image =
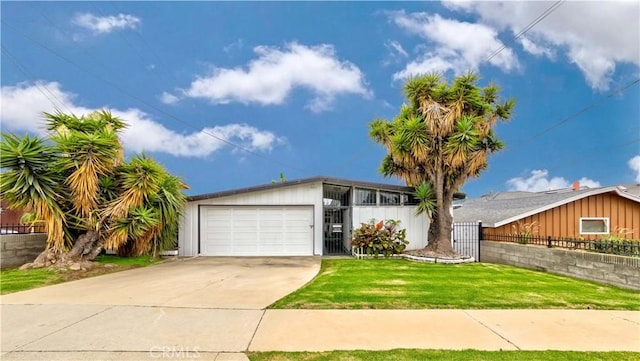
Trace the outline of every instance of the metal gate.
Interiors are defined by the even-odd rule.
[[[324,215],[325,219],[324,224],[324,255],[346,255],[350,254],[350,247],[348,247],[350,240],[350,234],[349,223],[347,222],[350,209],[349,207],[324,207]]]
[[[466,256],[475,257],[476,262],[480,262],[480,241],[482,237],[482,222],[455,222],[452,226],[452,239],[454,251],[462,255]]]
[[[323,188],[324,217],[323,226],[323,255],[346,255],[351,254],[350,246],[351,226],[351,193],[349,187],[325,184]]]

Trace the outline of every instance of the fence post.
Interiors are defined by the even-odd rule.
[[[478,242],[477,246],[478,250],[477,256],[478,254],[477,262],[482,262],[480,261],[481,249],[481,242],[483,239],[483,234],[482,221],[478,221]]]
[[[547,248],[552,248],[551,241],[551,236],[548,236],[547,239]]]

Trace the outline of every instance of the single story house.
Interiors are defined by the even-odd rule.
[[[2,200],[0,200],[0,226],[13,225],[11,226],[19,225],[24,212],[22,209],[17,209],[19,210],[9,208],[7,204]]]
[[[512,235],[531,230],[534,236],[552,237],[558,239],[595,239],[608,235],[616,235],[623,232],[628,239],[640,239],[640,184],[632,184],[593,188],[580,187],[576,182],[572,188],[540,192],[503,192],[486,194],[478,198],[470,199],[456,205],[453,212],[455,222],[469,222],[482,221],[484,239],[489,239],[491,235]]]
[[[350,254],[351,231],[372,219],[381,220],[393,219],[402,221],[400,226],[406,229],[407,238],[410,242],[408,249],[417,249],[426,246],[429,222],[425,215],[416,216],[416,200],[413,195],[414,189],[409,187],[325,177],[309,178],[262,185],[246,188],[192,196],[188,198],[178,236],[179,256],[301,256],[343,254]]]

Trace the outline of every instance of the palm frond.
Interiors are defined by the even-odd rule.
[[[418,205],[416,209],[416,215],[426,214],[430,219],[437,208],[437,203],[435,195],[435,191],[430,183],[426,181],[422,181],[417,187],[416,186],[414,195],[418,200]]]
[[[63,250],[66,245],[64,234],[65,214],[59,205],[65,197],[64,190],[61,186],[62,180],[60,173],[51,167],[56,157],[52,148],[45,144],[43,139],[26,135],[21,138],[14,134],[7,134],[3,133],[0,145],[0,168],[6,169],[0,178],[0,191],[4,199],[14,208],[23,208],[34,213],[34,217],[43,221],[47,229],[47,243],[56,249]]]

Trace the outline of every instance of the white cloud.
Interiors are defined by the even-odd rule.
[[[562,52],[582,71],[588,84],[594,89],[599,90],[608,89],[617,65],[622,63],[640,65],[640,23],[637,18],[640,13],[640,1],[607,1],[573,2],[565,2],[549,15],[527,32],[527,38],[537,43],[545,42],[546,46]],[[525,28],[534,18],[550,7],[551,3],[534,1],[518,1],[508,2],[488,1],[457,2],[445,2],[446,6],[454,10],[461,10],[479,15],[483,22],[502,29],[509,29],[515,34]],[[524,50],[536,55],[536,50],[523,44]]]
[[[640,155],[637,155],[632,158],[628,161],[628,165],[635,173],[635,182],[639,183],[640,185]]]
[[[173,104],[177,103],[180,99],[178,96],[165,92],[163,92],[160,97],[160,99],[163,103],[168,104]]]
[[[206,157],[230,145],[214,137],[222,138],[251,151],[269,151],[274,147],[285,143],[285,139],[269,131],[261,130],[246,124],[229,124],[204,128],[196,132],[183,134],[167,128],[139,109],[131,108],[126,110],[108,109],[116,116],[126,121],[129,126],[123,131],[121,138],[126,150],[138,152],[142,151],[167,153],[175,156],[194,157]],[[43,112],[54,112],[56,107],[52,104],[52,99],[57,105],[59,111],[81,115],[89,113],[96,109],[73,104],[74,95],[61,89],[60,83],[52,82],[38,82],[36,83],[21,83],[14,86],[2,86],[0,99],[1,109],[0,118],[4,130],[16,132],[24,131],[42,135],[46,134],[43,124]]]
[[[122,14],[107,16],[97,16],[90,13],[75,14],[77,15],[70,21],[75,25],[89,30],[95,34],[106,34],[116,30],[129,29],[136,29],[141,22],[140,18],[127,14]]]
[[[544,56],[550,59],[555,59],[555,52],[552,48],[543,46],[539,44],[535,43],[526,37],[522,36],[519,40],[520,44],[523,46],[524,50],[533,55],[538,56]]]
[[[46,132],[43,121],[43,112],[53,112],[56,110],[67,113],[71,112],[76,113],[79,109],[71,104],[73,103],[74,95],[62,91],[59,83],[55,82],[46,83],[41,81],[31,83],[20,83],[14,86],[2,86],[0,93],[0,119],[2,122],[3,131],[24,131],[42,135]]]
[[[389,49],[393,56],[399,55],[403,57],[408,57],[409,55],[399,42],[395,41],[386,41],[385,46]]]
[[[507,180],[507,186],[509,191],[517,191],[538,192],[566,188],[572,187],[572,182],[567,181],[564,177],[555,177],[549,178],[549,172],[546,170],[533,170],[528,178],[518,177]],[[601,186],[599,182],[583,177],[578,181],[581,187],[584,186],[590,188],[596,188]]]
[[[409,57],[408,53],[398,41],[387,40],[384,45],[388,52],[387,58],[381,64],[386,67],[393,64],[397,64],[405,61],[405,59]]]
[[[242,49],[244,45],[244,41],[241,39],[239,39],[223,47],[223,51],[228,54],[234,51],[236,51]]]
[[[332,45],[307,46],[289,42],[282,50],[276,47],[262,46],[255,47],[254,52],[259,56],[250,62],[246,68],[216,68],[211,74],[200,76],[183,92],[185,96],[206,99],[216,104],[223,104],[232,102],[249,103],[257,103],[263,105],[281,105],[295,88],[303,88],[314,94],[314,98],[307,105],[312,111],[317,112],[329,109],[338,95],[347,94],[355,94],[367,97],[371,97],[371,92],[366,88],[363,74],[355,65],[347,61],[339,61]]]
[[[499,40],[497,31],[487,25],[477,24],[444,18],[437,14],[433,15],[425,13],[408,13],[401,11],[388,13],[390,20],[409,33],[417,35],[434,44],[436,48],[422,54],[418,59],[409,63],[404,70],[394,74],[394,79],[404,79],[412,75],[431,72],[441,72],[451,70],[458,74],[473,69],[486,62],[492,52],[505,45]],[[487,62],[508,72],[518,67],[518,61],[512,49],[506,47]]]

